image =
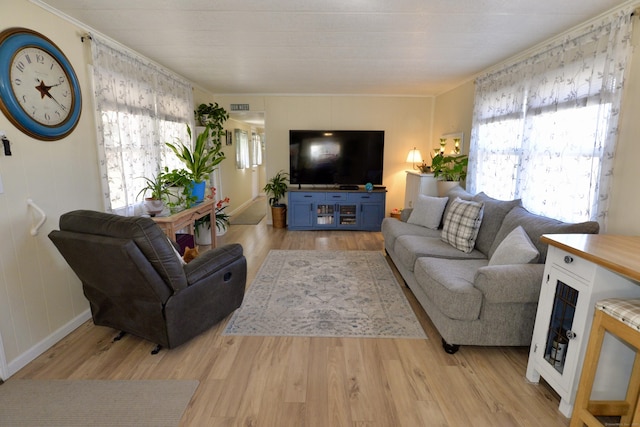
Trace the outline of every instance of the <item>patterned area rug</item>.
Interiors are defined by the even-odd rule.
[[[272,250],[268,254],[255,279],[249,288],[242,305],[233,315],[224,333],[228,335],[294,336],[351,337],[406,338],[426,339],[425,334],[403,293],[383,254],[375,251],[334,251]]]

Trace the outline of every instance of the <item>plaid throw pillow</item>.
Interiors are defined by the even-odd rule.
[[[441,239],[467,254],[474,249],[475,243],[482,219],[483,213],[484,203],[464,200],[456,198],[452,203],[445,216],[443,229],[441,235]]]

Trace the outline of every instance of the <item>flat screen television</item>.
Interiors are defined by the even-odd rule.
[[[290,130],[290,184],[361,185],[368,183],[382,186],[384,149],[384,131],[350,130],[333,131],[315,130]]]

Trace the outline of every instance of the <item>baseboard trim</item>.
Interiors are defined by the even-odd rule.
[[[8,363],[8,374],[7,378],[3,378],[4,381],[34,360],[43,353],[91,318],[90,308],[86,310],[61,327],[26,351],[15,359]]]

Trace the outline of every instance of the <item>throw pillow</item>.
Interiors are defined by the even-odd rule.
[[[441,235],[441,239],[467,254],[474,249],[475,243],[483,215],[484,204],[480,202],[468,201],[456,198],[451,204],[445,216],[443,229]]]
[[[167,241],[168,241],[176,256],[179,260],[182,265],[186,265],[186,263],[182,256],[178,251],[171,240],[167,237]]]
[[[434,229],[440,228],[439,227],[445,207],[448,201],[448,197],[433,197],[420,194],[406,223],[420,225],[427,228]]]
[[[491,265],[527,264],[537,262],[539,258],[539,252],[533,244],[522,226],[518,226],[501,242],[493,254],[488,264]]]

